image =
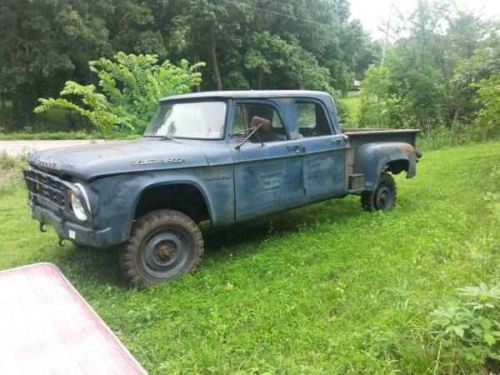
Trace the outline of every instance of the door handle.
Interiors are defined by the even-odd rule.
[[[287,146],[287,150],[291,152],[298,153],[304,153],[305,151],[305,147],[301,145],[290,145],[292,146]]]

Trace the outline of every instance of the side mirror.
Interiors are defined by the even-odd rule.
[[[251,132],[239,143],[235,146],[236,151],[237,150],[240,150],[243,145],[257,132],[260,128],[266,124],[266,123],[267,122],[263,121],[254,126]],[[263,142],[262,143],[263,145]]]

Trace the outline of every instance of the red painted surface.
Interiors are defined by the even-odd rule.
[[[141,367],[101,319],[67,280],[56,266],[49,264],[37,264],[0,272],[0,374],[146,374],[145,370]]]

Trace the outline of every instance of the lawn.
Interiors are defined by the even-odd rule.
[[[480,373],[457,359],[429,333],[429,314],[435,308],[446,304],[456,296],[456,288],[487,283],[494,284],[500,280],[500,210],[498,198],[499,185],[500,141],[427,152],[420,164],[417,178],[408,180],[398,175],[398,207],[390,213],[366,213],[360,209],[357,197],[329,201],[226,230],[205,229],[207,254],[198,272],[168,284],[142,291],[128,290],[121,284],[117,265],[117,251],[77,249],[67,242],[61,249],[53,232],[42,234],[29,216],[23,184],[19,179],[3,178],[0,192],[0,269],[42,261],[54,262],[62,270],[150,373],[257,374],[273,373],[306,374],[433,374]]]

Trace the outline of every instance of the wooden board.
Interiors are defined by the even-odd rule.
[[[146,374],[144,370],[102,320],[68,281],[56,266],[46,263],[41,263],[0,272],[0,374]]]

